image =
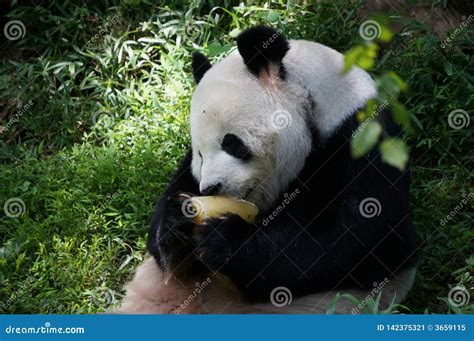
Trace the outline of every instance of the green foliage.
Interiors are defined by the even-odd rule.
[[[444,297],[438,298],[448,306],[451,311],[456,314],[472,314],[474,311],[474,304],[472,303],[471,294],[474,289],[474,255],[471,255],[466,261],[465,266],[457,270],[452,274],[456,276],[457,284],[451,288],[451,295],[448,294],[448,297]]]
[[[398,138],[386,138],[381,142],[380,146],[381,156],[383,161],[392,166],[397,168],[401,171],[404,170],[408,161],[408,153],[406,143],[402,139]]]
[[[370,43],[366,45],[360,45],[356,46],[349,51],[345,55],[343,72],[346,73],[352,68],[352,66],[356,65],[363,69],[368,70],[372,69],[375,64],[375,60],[377,56],[378,47],[375,43]]]
[[[392,314],[397,313],[401,310],[408,310],[408,308],[400,304],[395,304],[396,297],[393,297],[392,301],[388,304],[389,305],[382,310],[380,303],[382,296],[382,291],[373,296],[369,296],[363,299],[358,298],[350,294],[342,293],[337,293],[331,301],[325,314],[333,314],[336,312],[337,304],[342,300],[348,300],[353,307],[352,312],[354,314]]]
[[[25,204],[25,211],[15,219],[0,212],[0,311],[12,313],[90,313],[103,311],[120,299],[123,286],[145,255],[145,241],[154,203],[189,144],[188,108],[194,84],[190,75],[190,54],[199,49],[216,61],[234,48],[236,35],[245,28],[258,23],[271,24],[289,37],[316,41],[344,52],[360,43],[358,10],[362,1],[312,2],[302,5],[282,1],[268,2],[258,1],[233,7],[230,1],[194,1],[190,5],[177,0],[158,5],[155,1],[118,0],[89,2],[67,0],[43,2],[37,6],[14,5],[8,13],[8,20],[19,19],[27,26],[24,38],[14,41],[3,40],[0,47],[0,108],[1,126],[9,128],[0,133],[0,206],[11,198],[20,198]],[[445,49],[426,26],[394,15],[391,19],[404,27],[391,40],[384,34],[370,44],[377,45],[378,60],[371,66],[379,84],[380,96],[358,114],[362,124],[376,121],[376,108],[390,102],[396,120],[404,126],[413,164],[412,206],[415,224],[424,243],[417,281],[406,303],[413,312],[446,312],[452,309],[437,297],[446,298],[450,287],[461,282],[468,288],[465,259],[472,253],[472,214],[464,207],[443,227],[440,223],[473,189],[469,164],[472,160],[472,129],[451,129],[446,120],[452,110],[473,107],[473,78],[466,67],[472,64],[472,57],[460,51],[460,46],[472,46],[472,37],[467,30]],[[398,167],[402,165],[402,144],[397,142],[385,158]],[[363,50],[366,65],[372,57]]]
[[[393,119],[398,123],[407,131],[409,131],[411,122],[407,111],[403,105],[397,100],[399,93],[407,89],[407,85],[394,71],[390,71],[385,74],[375,78],[377,84],[378,94],[377,98],[369,100],[364,109],[359,113],[358,117],[362,124],[358,133],[353,136],[351,143],[351,153],[353,158],[360,158],[367,154],[378,144],[383,128],[378,122],[368,122],[365,120],[372,120],[377,113],[377,106],[384,107],[390,105],[393,111]],[[393,35],[389,27],[389,20],[383,16],[378,16],[376,20],[369,20],[362,23],[360,31],[361,37],[366,39],[370,36],[375,37],[370,41],[363,44],[359,44],[344,54],[344,62],[343,73],[349,72],[353,66],[357,66],[365,70],[373,69],[379,48],[379,46],[371,41],[377,39],[385,43],[391,40]],[[383,161],[392,166],[404,171],[408,161],[408,149],[403,141],[399,139],[394,139],[384,138],[380,144],[380,152]],[[370,31],[363,31],[365,26]]]
[[[382,132],[382,126],[377,122],[371,122],[366,125],[360,127],[362,128],[354,137],[351,144],[351,153],[354,158],[360,157],[366,154],[377,144],[379,137]]]

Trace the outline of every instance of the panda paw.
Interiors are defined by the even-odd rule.
[[[167,198],[166,206],[164,210],[165,214],[163,216],[158,230],[157,239],[160,256],[160,262],[163,268],[170,269],[174,271],[176,267],[182,265],[182,263],[192,252],[193,247],[192,232],[195,225],[191,216],[187,215],[185,211],[187,200],[193,195],[185,193],[177,193]]]
[[[196,233],[194,237],[196,244],[196,254],[200,261],[204,263],[211,271],[218,271],[230,263],[234,255],[247,240],[251,235],[251,226],[238,215],[232,214],[218,218],[208,218],[201,224],[196,227]]]

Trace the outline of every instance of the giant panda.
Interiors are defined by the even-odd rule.
[[[190,117],[191,147],[157,204],[147,245],[150,256],[138,269],[134,278],[126,287],[126,295],[118,311],[124,313],[325,313],[337,293],[347,293],[362,300],[374,298],[374,288],[381,292],[380,308],[404,299],[414,280],[418,247],[409,209],[409,171],[402,172],[382,162],[377,149],[356,161],[350,155],[350,139],[358,126],[356,114],[368,100],[377,96],[375,83],[368,73],[356,67],[343,75],[343,55],[324,45],[302,40],[287,40],[279,31],[263,25],[243,31],[237,38],[237,50],[213,66],[201,53],[193,53],[192,69],[197,86],[191,100]],[[247,200],[256,204],[260,211],[254,224],[249,224],[237,215],[230,214],[219,218],[210,218],[197,226],[183,211],[184,202],[193,195],[224,195]],[[398,135],[400,131],[391,120],[389,112],[385,109],[376,119],[383,125],[386,136]],[[340,299],[332,310],[337,313],[361,312],[350,299]],[[375,207],[364,207],[365,202]]]

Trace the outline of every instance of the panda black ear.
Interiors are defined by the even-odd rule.
[[[288,41],[281,33],[281,32],[267,26],[260,25],[246,30],[237,37],[237,44],[239,52],[243,58],[244,62],[251,72],[258,77],[262,71],[270,72],[271,65],[273,64],[278,67],[279,73],[280,76],[284,76],[282,64],[282,60],[289,49],[289,45]]]
[[[192,57],[192,64],[193,76],[196,82],[196,84],[198,84],[204,75],[212,66],[209,60],[209,59],[202,54],[198,52],[193,52]]]

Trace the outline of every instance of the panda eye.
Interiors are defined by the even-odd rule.
[[[243,142],[239,137],[233,134],[226,134],[223,139],[221,146],[224,151],[230,155],[242,160],[247,161],[252,157],[250,150]]]

